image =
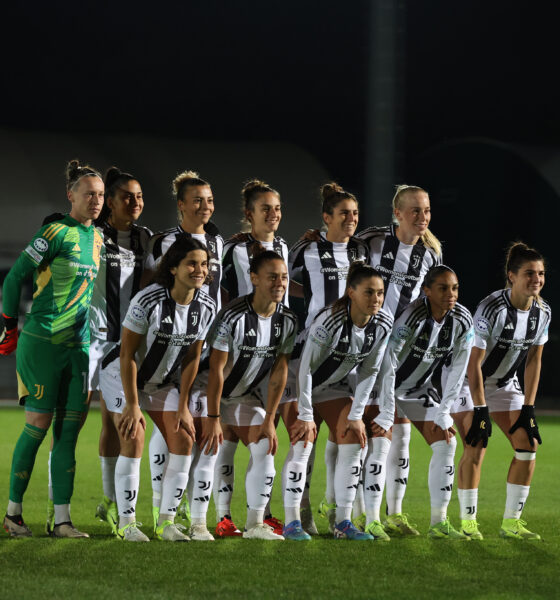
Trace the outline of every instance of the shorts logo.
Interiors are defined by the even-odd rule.
[[[48,242],[43,238],[38,238],[34,241],[33,246],[38,252],[42,252],[43,253],[47,251],[49,246]]]
[[[119,397],[115,398],[116,408],[120,409],[122,405],[123,401],[123,398]]]
[[[479,317],[476,322],[476,329],[481,332],[483,333],[487,333],[490,329],[490,324],[488,320],[482,317]]]
[[[143,307],[142,307],[138,305],[134,305],[131,310],[132,317],[138,320],[141,320],[145,318],[146,313]]]
[[[44,385],[36,384],[35,383],[36,390],[35,395],[34,393],[35,398],[39,400],[43,398],[44,392]]]
[[[461,407],[462,406],[466,406],[467,397],[460,397],[459,399]]]
[[[202,401],[198,400],[195,403],[195,412],[197,413],[201,413],[202,411]]]

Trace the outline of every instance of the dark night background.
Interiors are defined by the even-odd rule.
[[[444,259],[464,274],[462,301],[473,311],[478,301],[501,284],[503,249],[509,240],[521,238],[541,249],[550,260],[549,279],[544,295],[554,306],[560,287],[554,280],[558,255],[554,241],[559,214],[558,179],[550,178],[550,165],[560,157],[560,123],[557,79],[557,21],[551,3],[428,0],[422,1],[369,1],[197,2],[131,3],[32,3],[4,8],[1,40],[3,89],[0,99],[0,131],[146,134],[193,141],[291,142],[313,154],[333,177],[362,200],[389,206],[390,189],[385,199],[369,198],[368,175],[373,167],[368,154],[372,29],[371,10],[389,5],[400,14],[395,134],[395,182],[415,183],[429,189],[434,211],[432,229],[444,242]],[[559,347],[556,327],[545,356]],[[543,175],[542,164],[549,164],[549,177]]]

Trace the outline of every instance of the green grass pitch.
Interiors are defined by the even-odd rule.
[[[360,543],[334,540],[327,534],[326,523],[319,517],[315,518],[322,535],[308,543],[273,542],[233,539],[204,543],[173,544],[154,541],[148,544],[126,544],[110,537],[107,525],[93,519],[96,504],[102,495],[97,446],[100,423],[99,411],[93,409],[78,441],[76,486],[71,510],[75,524],[92,535],[91,540],[53,540],[44,536],[47,442],[41,448],[25,501],[25,519],[35,533],[35,539],[11,540],[4,534],[0,540],[0,598],[135,598],[383,598],[478,598],[529,599],[560,597],[560,563],[558,458],[560,451],[560,419],[551,417],[539,419],[544,444],[539,450],[535,477],[525,512],[529,528],[540,533],[545,541],[520,543],[499,539],[498,534],[505,498],[505,477],[512,452],[502,434],[495,430],[484,467],[479,500],[479,522],[485,541],[464,543],[435,541],[425,538],[392,541],[388,544]],[[428,447],[413,430],[410,482],[404,507],[423,533],[429,525],[429,504],[427,484]],[[4,408],[0,410],[2,426],[0,477],[2,496],[7,503],[11,454],[23,423],[23,410]],[[236,490],[233,509],[235,522],[243,526],[245,510],[243,479],[249,454],[241,446],[236,459]],[[151,522],[151,493],[148,461],[143,461],[138,517],[147,533]],[[321,432],[312,487],[312,502],[315,510],[324,492],[325,469],[322,458],[326,434]],[[273,501],[274,514],[283,518],[279,480],[279,475],[287,448],[287,436],[280,425],[281,450],[275,463],[278,472]],[[455,492],[448,512],[454,524],[458,525],[458,502]],[[211,503],[208,520],[211,531],[214,525],[214,511]]]

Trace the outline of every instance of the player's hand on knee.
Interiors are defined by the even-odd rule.
[[[181,408],[176,412],[175,432],[179,432],[180,428],[184,429],[187,433],[193,440],[193,442],[196,441],[196,432],[193,418],[189,410],[186,407],[182,409]]]
[[[259,439],[266,437],[269,443],[267,454],[275,455],[278,448],[278,440],[275,425],[273,419],[266,419],[261,426],[261,430],[260,432]]]
[[[357,437],[361,447],[364,448],[367,443],[367,437],[366,432],[365,425],[362,420],[352,420],[346,419],[346,426],[342,435],[343,439],[349,431],[353,432]]]
[[[0,315],[0,354],[6,356],[12,353],[16,350],[18,338],[18,321],[17,317],[9,317],[4,314]]]
[[[141,427],[144,431],[146,427],[146,422],[143,413],[137,404],[133,406],[128,404],[124,408],[118,426],[119,431],[125,440],[131,439],[135,439]]]
[[[220,446],[223,442],[223,433],[219,418],[210,417],[202,418],[202,432],[200,440],[200,447],[204,452],[205,455],[213,454],[217,454]]]
[[[512,435],[517,429],[521,428],[526,431],[530,445],[534,448],[534,440],[536,440],[540,446],[542,443],[536,419],[533,405],[523,405],[519,417],[509,431]]]
[[[492,424],[490,419],[488,407],[486,405],[482,406],[475,406],[474,409],[473,418],[471,426],[465,437],[465,442],[473,447],[477,446],[481,441],[483,448],[486,448],[488,444],[488,439],[492,434]]]
[[[292,445],[293,445],[300,441],[304,441],[304,447],[306,447],[308,442],[314,442],[317,435],[317,428],[314,421],[302,421],[297,418],[294,424],[289,431],[290,441]]]

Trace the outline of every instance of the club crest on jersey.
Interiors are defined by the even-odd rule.
[[[537,318],[533,316],[529,318],[530,324],[530,330],[533,331],[536,327],[537,322]]]
[[[209,240],[208,242],[207,240],[207,245],[210,249],[210,251],[214,254],[216,254],[216,245],[214,241]]]
[[[367,333],[367,341],[368,345],[370,345],[372,344],[374,339],[374,335],[373,333],[369,333],[368,335]]]
[[[442,339],[445,341],[446,341],[449,339],[450,331],[448,327],[446,327],[441,330]]]
[[[413,255],[411,262],[413,268],[416,269],[417,269],[420,263],[421,257],[418,255]]]
[[[43,253],[47,251],[49,246],[48,242],[43,238],[38,238],[34,241],[33,246],[38,252],[42,252]]]
[[[191,322],[192,326],[196,326],[198,319],[199,315],[198,312],[193,312],[191,315]]]
[[[275,337],[279,337],[281,333],[281,329],[280,324],[276,323],[274,327],[275,333]]]
[[[352,262],[357,260],[357,256],[356,249],[352,248],[349,249],[350,258]]]

